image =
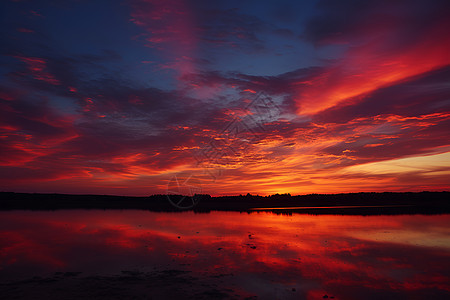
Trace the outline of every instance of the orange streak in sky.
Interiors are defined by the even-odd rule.
[[[408,48],[389,52],[381,49],[384,45],[382,41],[373,42],[350,50],[340,63],[336,64],[323,74],[312,79],[309,84],[303,84],[297,95],[298,114],[311,115],[339,104],[345,101],[354,100],[376,90],[424,73],[446,66],[450,64],[450,42],[444,30],[450,26],[446,21],[445,24],[440,24],[423,40]]]

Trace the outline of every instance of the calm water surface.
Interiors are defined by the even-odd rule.
[[[51,212],[35,211],[20,211],[0,212],[0,294],[28,298],[33,291],[39,295],[62,295],[69,291],[72,295],[111,298],[107,291],[117,293],[118,299],[131,294],[133,298],[164,297],[183,295],[187,298],[235,298],[256,297],[260,299],[371,299],[450,299],[450,215],[355,216],[294,214],[290,215],[279,215],[268,212],[249,213],[227,212],[216,212],[201,214],[191,212],[175,213],[163,213],[133,210],[68,210]]]

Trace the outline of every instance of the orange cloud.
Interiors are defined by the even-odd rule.
[[[449,28],[450,24],[446,21],[436,25],[423,39],[416,40],[414,44],[405,46],[398,49],[390,49],[388,44],[396,41],[383,40],[387,33],[381,34],[382,38],[376,39],[362,46],[357,46],[349,49],[346,54],[323,73],[302,84],[295,99],[298,106],[297,113],[311,115],[340,104],[351,103],[378,89],[383,88],[450,64],[450,40],[446,37],[445,28]],[[390,29],[395,31],[395,27]]]

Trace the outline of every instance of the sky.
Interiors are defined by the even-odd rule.
[[[220,195],[289,193],[293,194],[396,191],[450,191],[450,5],[449,1],[355,0],[285,1],[114,0],[20,1],[5,0],[0,3],[0,191],[52,193],[103,194],[144,196],[154,194],[199,192]]]

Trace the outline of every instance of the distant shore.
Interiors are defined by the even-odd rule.
[[[208,195],[197,195],[198,205],[188,209],[179,209],[171,204],[167,195],[154,195],[147,197],[138,197],[94,195],[45,194],[0,192],[0,210],[48,210],[71,209],[140,209],[154,211],[174,212],[192,210],[196,212],[223,211],[236,211],[245,212],[272,211],[276,213],[291,213],[295,212],[315,214],[361,214],[365,215],[388,214],[429,214],[450,213],[450,192],[417,192],[395,193],[391,192],[377,193],[316,194],[292,196],[288,194],[265,196],[248,195],[212,197]],[[171,202],[177,202],[184,197],[180,195],[170,195]],[[189,203],[190,199],[186,198],[182,203]]]

